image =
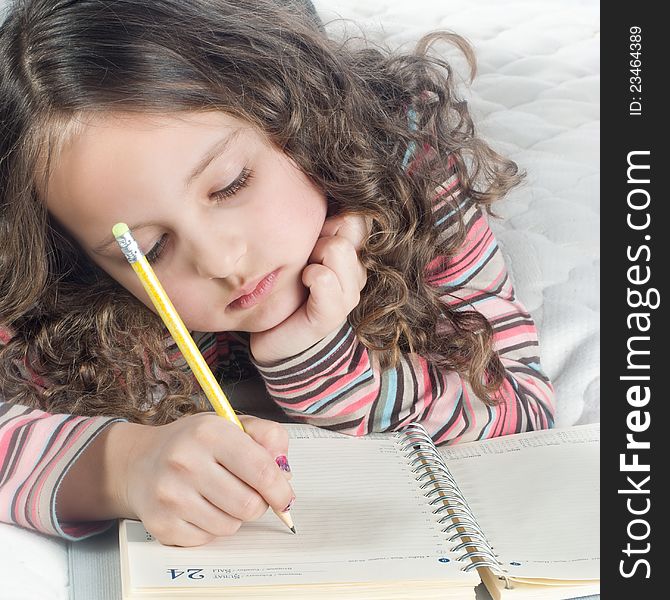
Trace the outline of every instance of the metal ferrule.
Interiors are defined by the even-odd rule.
[[[129,230],[123,234],[115,238],[117,241],[122,251],[129,263],[136,263],[139,259],[143,255],[136,241]]]

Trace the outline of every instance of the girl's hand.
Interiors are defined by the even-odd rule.
[[[255,360],[263,366],[291,357],[309,348],[340,327],[349,314],[359,303],[361,290],[365,287],[367,280],[367,271],[360,262],[358,254],[370,231],[367,219],[357,215],[342,215],[326,219],[320,235],[302,275],[302,282],[309,290],[309,296],[306,302],[287,319],[270,330],[250,334],[250,351]]]
[[[147,531],[163,544],[185,546],[196,546],[207,542],[217,536],[233,535],[243,522],[255,520],[264,514],[269,505],[282,512],[295,498],[287,476],[274,460],[288,454],[288,434],[280,424],[247,416],[240,416],[246,433],[230,422],[214,414],[208,413],[188,416],[167,425],[154,427],[131,425],[144,428],[129,449],[125,466],[117,477],[119,503],[128,517],[141,519]]]

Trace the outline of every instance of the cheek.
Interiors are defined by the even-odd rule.
[[[287,216],[285,220],[285,225],[288,231],[291,231],[296,240],[300,240],[304,244],[310,245],[310,251],[321,233],[327,214],[327,202],[324,196],[312,186],[303,185],[300,193],[293,195],[287,208]]]
[[[327,207],[326,200],[321,196],[316,197],[315,195],[309,209],[305,209],[303,218],[302,227],[305,232],[306,240],[305,240],[309,247],[310,253],[320,236],[327,214]]]
[[[288,244],[292,246],[310,244],[310,251],[318,238],[327,214],[328,207],[324,194],[307,178],[293,161],[285,156],[277,155],[275,159],[269,184],[265,188],[266,198],[270,203],[265,215],[265,222],[269,229],[274,228],[277,234],[283,233]]]
[[[264,254],[284,254],[285,259],[294,260],[306,260],[310,255],[322,229],[326,216],[326,200],[315,193],[307,197],[303,197],[298,203],[295,196],[280,199],[276,195],[273,210],[264,211],[263,215],[256,218],[255,223],[257,234],[255,243],[260,244],[258,248]]]
[[[195,329],[200,330],[204,327],[208,327],[207,323],[212,315],[212,310],[216,308],[221,299],[215,292],[212,282],[188,278],[178,282],[164,282],[165,289],[177,312],[188,329]]]
[[[180,317],[189,329],[193,328],[193,323],[202,321],[202,313],[207,311],[211,300],[196,282],[175,282],[168,276],[162,273],[157,274],[162,285]],[[159,314],[138,278],[133,273],[133,277],[129,279],[125,276],[118,281],[141,302],[154,313]]]

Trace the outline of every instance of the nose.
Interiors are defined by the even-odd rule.
[[[210,236],[202,233],[195,236],[191,243],[193,264],[197,274],[201,277],[209,279],[221,279],[229,277],[238,272],[238,263],[245,253],[245,244],[239,236],[225,236],[225,240],[220,237]]]

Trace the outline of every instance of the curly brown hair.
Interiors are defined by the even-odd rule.
[[[138,422],[159,424],[206,408],[191,376],[167,360],[165,330],[157,317],[95,265],[49,215],[42,196],[59,149],[74,134],[83,116],[116,112],[164,114],[191,111],[221,111],[252,124],[295,162],[328,199],[330,214],[353,213],[370,217],[373,226],[360,257],[369,275],[359,304],[348,318],[362,344],[378,356],[381,368],[395,367],[401,353],[415,352],[444,369],[461,372],[481,400],[493,404],[505,370],[492,346],[492,327],[483,315],[473,310],[452,310],[440,298],[441,292],[426,281],[426,266],[438,257],[452,258],[464,240],[465,228],[462,217],[446,239],[439,240],[431,204],[439,185],[449,176],[448,156],[460,182],[460,192],[487,209],[522,179],[517,167],[476,136],[466,102],[458,98],[450,64],[432,55],[430,46],[444,39],[464,53],[474,78],[475,58],[465,39],[447,31],[423,36],[412,53],[393,52],[355,37],[337,41],[324,35],[311,19],[279,2],[256,0],[82,0],[78,1],[28,0],[17,3],[0,29],[0,322],[15,334],[0,351],[0,386],[8,400],[51,411],[90,415],[119,415]],[[407,147],[431,148],[431,153],[408,170],[403,164]],[[408,127],[408,109],[416,115],[416,128]],[[437,323],[447,324],[449,335],[438,334]]]

